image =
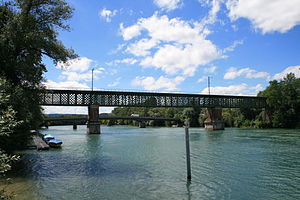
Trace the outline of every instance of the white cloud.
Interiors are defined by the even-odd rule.
[[[227,4],[226,4],[229,11],[229,16],[232,20],[236,20],[239,18],[245,18],[249,19],[256,29],[260,29],[263,33],[267,33],[277,31],[282,33],[286,32],[291,29],[296,25],[300,24],[300,0],[228,0]]]
[[[237,40],[235,41],[234,41],[232,45],[229,46],[224,49],[223,48],[223,53],[234,51],[234,50],[238,45],[242,45],[243,44],[243,40]]]
[[[199,1],[202,5],[207,6],[207,5],[211,6],[211,9],[209,11],[208,16],[204,17],[200,23],[201,26],[204,26],[210,24],[214,24],[217,20],[217,15],[220,10],[221,6],[221,4],[225,1],[223,0],[210,0],[212,1],[204,0],[199,0]]]
[[[300,78],[300,65],[296,66],[292,66],[288,67],[283,71],[274,75],[272,79],[282,79],[289,73],[294,73],[296,77],[296,78]]]
[[[97,75],[98,74],[100,74],[104,72],[106,70],[102,67],[94,69],[94,72],[93,73]]]
[[[108,53],[110,55],[118,53],[118,52],[123,50],[123,48],[127,45],[125,44],[118,44],[117,48],[112,50]]]
[[[60,77],[62,77],[66,79],[68,81],[87,81],[91,80],[92,75],[90,74],[92,73],[86,73],[80,74],[76,72],[64,71],[62,72]]]
[[[192,43],[196,41],[202,40],[204,39],[200,33],[201,30],[194,26],[188,22],[180,19],[178,18],[173,18],[169,19],[168,16],[164,15],[162,16],[158,16],[156,12],[154,15],[148,18],[144,18],[140,19],[139,20],[137,24],[143,29],[147,31],[149,36],[154,39],[169,42],[174,42],[174,41],[182,44],[187,43]]]
[[[215,72],[217,69],[217,67],[213,65],[210,66],[205,68],[204,67],[204,72],[210,74],[216,73]]]
[[[68,81],[90,81],[92,78],[92,72],[80,73],[69,71],[63,71],[60,75]],[[98,68],[94,70],[93,75],[94,73],[94,78],[96,79],[99,77],[96,75],[103,73],[105,71],[104,68]]]
[[[137,25],[130,26],[126,28],[125,29],[123,23],[120,24],[121,35],[122,35],[124,40],[129,40],[135,37],[140,35],[141,33],[141,27]]]
[[[116,15],[118,11],[116,10],[114,10],[112,11],[105,8],[104,8],[99,12],[99,16],[105,20],[107,22],[111,22],[112,17]]]
[[[234,79],[240,76],[245,76],[245,77],[250,79],[255,78],[264,78],[268,80],[270,77],[269,73],[265,72],[257,72],[256,70],[249,68],[243,68],[239,70],[237,70],[237,68],[232,67],[228,69],[227,73],[225,73],[224,78],[225,79]]]
[[[159,7],[159,8],[163,10],[170,11],[178,8],[181,7],[182,3],[182,1],[180,0],[154,0],[154,4]]]
[[[198,83],[203,82],[204,82],[209,78],[207,76],[204,76],[200,77],[197,81]]]
[[[255,91],[256,93],[256,94],[260,91],[264,90],[264,87],[260,84],[255,85],[257,86],[251,87],[250,88],[250,89]]]
[[[198,67],[198,66],[207,64],[212,61],[221,57],[221,53],[213,43],[209,40],[205,39],[206,33],[203,36],[203,29],[189,22],[176,18],[169,19],[166,15],[162,16],[158,16],[156,12],[154,15],[148,18],[140,18],[137,23],[125,29],[121,23],[121,30],[125,40],[131,39],[139,35],[142,30],[145,30],[147,36],[137,42],[130,45],[127,49],[128,52],[136,56],[145,56],[139,64],[145,67],[152,67],[160,69],[166,73],[173,75],[178,74],[186,76],[193,76]],[[132,34],[128,34],[127,31],[132,29],[139,30]],[[150,54],[152,50],[153,54]]]
[[[136,56],[145,56],[150,54],[150,52],[149,50],[157,46],[158,45],[158,41],[154,39],[148,39],[144,38],[134,43],[129,45],[126,51]]]
[[[127,58],[123,59],[120,59],[114,60],[105,64],[109,65],[112,66],[112,65],[123,64],[128,64],[132,65],[138,62],[136,61],[138,60],[131,58]]]
[[[175,91],[180,90],[176,87],[183,81],[184,81],[184,78],[180,76],[178,76],[172,79],[173,78],[167,78],[163,76],[160,76],[156,81],[154,77],[149,76],[147,77],[137,77],[132,81],[132,85],[135,86],[141,86],[146,90],[155,90],[164,89],[168,91]]]
[[[75,81],[71,81],[57,82],[51,80],[47,80],[47,81],[43,83],[46,87],[46,88],[51,89],[84,89],[82,90],[86,89],[90,89],[90,88],[87,84],[83,83],[80,83]]]
[[[142,66],[146,66],[158,68],[169,74],[173,75],[178,74],[182,74],[186,76],[193,76],[199,65],[204,65],[208,63],[213,60],[218,58],[218,53],[216,48],[211,42],[207,40],[200,41],[201,42],[183,46],[167,45],[163,46],[157,51],[153,57],[150,56],[145,58],[141,63]]]
[[[86,71],[93,66],[97,64],[92,60],[88,58],[84,57],[80,57],[78,58],[72,59],[65,62],[58,62],[56,66],[56,68],[65,70],[70,71],[75,71],[82,72]]]
[[[210,87],[210,94],[219,95],[256,95],[259,91],[263,90],[263,88],[261,84],[259,84],[255,86],[252,87],[244,83],[237,85],[232,85],[225,87],[220,86],[214,87]],[[208,88],[206,88],[202,90],[201,94],[208,94]]]
[[[60,74],[59,78],[65,80],[65,82],[59,82],[64,84],[68,84],[68,87],[71,87],[70,83],[73,83],[78,86],[78,84],[80,88],[82,85],[78,82],[82,81],[86,82],[91,80],[92,78],[92,72],[91,68],[95,69],[94,70],[93,75],[94,73],[94,78],[97,79],[99,74],[104,73],[105,69],[101,67],[97,67],[97,66],[96,62],[88,58],[84,57],[80,57],[78,58],[72,59],[65,62],[64,63],[60,62],[56,65],[56,68],[64,70]],[[51,83],[56,85],[56,82]]]

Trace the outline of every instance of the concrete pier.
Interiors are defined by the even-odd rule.
[[[97,105],[89,105],[88,110],[88,116],[87,129],[87,133],[90,134],[100,134],[101,132],[100,128],[99,111],[99,106]]]
[[[73,124],[73,130],[77,130],[77,124]]]
[[[224,121],[222,115],[222,109],[220,108],[206,108],[206,112],[207,118],[204,122],[205,129],[208,130],[224,130]]]
[[[139,121],[139,128],[146,128],[146,123],[143,121]]]

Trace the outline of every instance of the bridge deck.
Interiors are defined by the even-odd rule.
[[[48,106],[87,106],[92,104],[102,106],[109,106],[114,107],[118,106],[127,107],[192,107],[194,106],[201,107],[236,108],[262,108],[266,107],[266,99],[262,97],[242,96],[211,95],[190,94],[168,93],[132,92],[103,91],[66,90],[46,90],[40,94],[40,104]]]

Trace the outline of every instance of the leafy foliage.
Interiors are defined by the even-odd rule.
[[[6,80],[5,93],[9,94],[9,103],[8,112],[1,113],[1,118],[6,119],[11,118],[13,114],[17,121],[22,121],[18,128],[4,140],[0,141],[1,147],[8,152],[25,146],[30,135],[30,130],[38,128],[42,118],[41,108],[38,104],[39,94],[39,90],[43,89],[41,83],[43,79],[43,73],[46,72],[46,68],[42,61],[45,55],[49,57],[55,62],[65,61],[76,56],[72,50],[65,47],[57,38],[59,29],[64,30],[69,30],[69,26],[64,23],[72,16],[72,10],[64,0],[45,0],[41,1],[35,0],[9,0],[0,2],[0,64],[1,68],[0,75],[2,79]],[[4,129],[7,129],[14,124],[3,124]]]
[[[11,164],[14,160],[15,161],[19,159],[19,157],[15,155],[11,156],[10,156],[6,154],[2,151],[0,149],[0,175],[7,171],[11,169]]]
[[[190,122],[190,126],[199,126],[198,118],[201,110],[196,108],[154,108],[132,107],[118,107],[118,108],[113,109],[112,114],[116,116],[131,116],[132,114],[136,114],[140,116],[150,117],[158,117],[173,118],[180,119],[182,123],[178,124],[181,125],[186,122]],[[147,125],[150,126],[168,126],[177,125],[177,122],[173,122],[167,121],[168,122],[154,121],[149,121]],[[135,122],[131,120],[117,120],[113,123],[117,124],[130,125],[135,125]],[[112,125],[112,122],[110,122],[110,125]]]
[[[42,63],[42,59],[44,55],[50,57],[54,62],[65,61],[69,58],[75,57],[73,50],[67,49],[57,38],[57,30],[60,29],[68,30],[68,26],[64,24],[64,21],[70,18],[73,10],[68,6],[66,2],[61,0],[45,0],[41,1],[35,0],[19,0],[17,1],[6,1],[0,5],[0,63],[1,69],[0,74],[10,80],[13,85],[19,85],[33,89],[39,88],[42,80],[42,75],[46,70],[45,66]]]
[[[13,108],[11,104],[12,100],[11,96],[8,91],[10,90],[11,85],[4,79],[0,77],[0,129],[0,149],[8,150],[10,145],[11,145],[9,141],[13,134],[13,133],[17,131],[17,129],[21,127],[22,123],[22,121],[18,121],[16,118],[17,113]]]
[[[10,95],[6,94],[6,90],[8,86],[7,82],[3,79],[0,78],[0,178],[7,171],[11,169],[11,166],[12,162],[18,159],[18,156],[13,155],[9,155],[2,150],[1,148],[3,148],[7,147],[6,141],[22,123],[21,121],[17,121],[15,117],[16,113],[12,108],[9,103],[10,103]],[[6,194],[4,190],[5,189],[0,189],[0,199],[11,199],[11,195]]]
[[[225,126],[236,127],[242,127],[265,128],[300,128],[300,79],[295,77],[294,73],[289,73],[284,79],[279,81],[275,80],[269,82],[269,86],[263,91],[258,94],[258,96],[265,97],[267,98],[267,108],[263,111],[252,109],[223,109],[223,117],[225,121]]]
[[[225,126],[232,127],[240,127],[242,126],[244,121],[245,121],[245,117],[244,116],[240,110],[241,109],[227,108],[225,109],[223,109],[222,113],[225,124]]]
[[[275,80],[271,81],[269,86],[263,91],[257,95],[260,96],[267,97],[267,101],[268,107],[266,112],[271,123],[272,127],[291,128],[300,127],[300,79],[295,77],[294,73],[289,73],[284,79],[279,82]]]

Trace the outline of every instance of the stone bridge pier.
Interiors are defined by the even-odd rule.
[[[146,124],[145,121],[139,121],[139,128],[146,128]]]
[[[224,121],[222,115],[222,108],[206,108],[206,112],[207,118],[204,122],[205,129],[208,130],[224,130]]]
[[[88,114],[87,129],[87,133],[90,134],[100,134],[101,132],[100,128],[99,111],[99,106],[97,105],[89,105],[88,108]]]

